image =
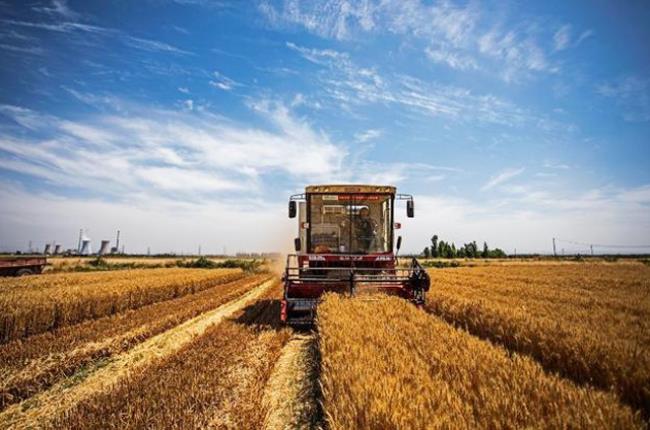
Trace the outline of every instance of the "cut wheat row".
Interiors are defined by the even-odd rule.
[[[145,269],[114,272],[62,274],[46,275],[28,278],[0,280],[0,343],[5,343],[11,340],[23,338],[87,320],[115,314],[127,310],[201,291],[207,288],[243,277],[244,273],[238,269],[220,269],[216,270],[196,269]]]
[[[63,428],[117,428],[121,429],[142,428],[158,429],[227,428],[261,428],[265,415],[261,395],[284,345],[290,337],[290,331],[278,325],[279,302],[275,298],[280,294],[277,285],[274,290],[242,311],[237,317],[211,328],[176,354],[166,358],[118,383],[109,391],[87,399],[57,420],[56,426]]]
[[[0,411],[10,404],[24,399],[52,385],[62,378],[71,376],[85,366],[94,361],[107,358],[187,320],[227,302],[269,279],[271,275],[254,275],[236,281],[216,286],[194,294],[167,301],[157,303],[119,314],[85,322],[77,325],[64,327],[51,332],[33,336],[25,340],[19,340],[0,346]]]
[[[320,335],[321,367],[325,415],[330,429],[467,428],[534,428],[541,425],[550,428],[642,428],[644,423],[612,394],[576,386],[572,382],[544,372],[541,366],[527,357],[511,356],[503,349],[469,335],[397,298],[381,297],[372,302],[331,295],[319,306],[318,326]]]
[[[629,404],[650,414],[650,284],[650,269],[642,265],[589,265],[559,266],[529,266],[502,268],[480,268],[431,271],[432,281],[434,286],[428,296],[428,310],[449,322],[468,329],[471,333],[501,344],[511,350],[532,356],[545,367],[577,382],[613,390]]]

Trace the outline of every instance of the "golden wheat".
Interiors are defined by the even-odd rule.
[[[11,342],[0,347],[0,410],[11,404],[26,398],[50,386],[65,377],[72,375],[81,368],[99,359],[103,359],[129,349],[135,345],[155,335],[171,328],[201,313],[217,307],[237,297],[245,292],[269,279],[269,275],[254,275],[245,278],[172,300],[157,303],[115,315],[87,321],[74,326],[63,327],[54,331]]]
[[[58,274],[0,280],[0,343],[48,331],[63,326],[75,324],[85,320],[114,314],[130,309],[200,291],[219,284],[231,281],[244,276],[240,269],[220,269],[216,270],[196,269],[143,269],[111,272],[91,273]]]
[[[433,286],[428,296],[427,309],[448,321],[466,328],[472,333],[499,343],[512,350],[530,355],[546,367],[580,383],[587,383],[606,389],[612,389],[628,403],[650,413],[650,268],[642,265],[618,264],[578,264],[574,265],[466,268],[451,270],[435,270],[430,272]]]
[[[321,367],[325,414],[330,429],[475,428],[639,428],[644,425],[627,407],[620,404],[614,395],[580,387],[559,377],[545,373],[542,367],[528,357],[511,356],[503,349],[469,335],[397,298],[379,297],[373,302],[330,295],[319,307],[318,322],[322,360]]]
[[[261,402],[264,388],[283,347],[290,337],[290,330],[279,328],[279,302],[273,298],[280,294],[277,286],[272,292],[240,313],[238,317],[211,328],[176,354],[168,357],[116,384],[111,391],[90,398],[59,418],[57,426],[63,428],[117,428],[121,429],[138,428],[182,429],[201,428],[261,428],[266,414]]]

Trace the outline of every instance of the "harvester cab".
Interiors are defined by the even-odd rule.
[[[412,218],[414,214],[413,196],[396,193],[396,188],[391,186],[357,185],[324,185],[306,187],[304,194],[291,195],[289,202],[289,218],[298,218],[299,234],[294,240],[295,254],[288,255],[285,271],[283,276],[284,292],[281,309],[281,320],[292,325],[312,325],[317,305],[322,295],[328,291],[351,295],[373,292],[381,292],[402,297],[422,306],[431,281],[427,273],[413,257],[405,268],[398,265],[397,257],[402,237],[395,238],[394,231],[402,226],[394,221],[395,201],[405,199],[407,217]]]

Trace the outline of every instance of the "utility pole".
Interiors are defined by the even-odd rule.
[[[552,238],[553,246],[553,254],[556,258],[557,255],[556,250],[556,239],[554,238]]]

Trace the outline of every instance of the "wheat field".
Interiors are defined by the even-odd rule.
[[[511,350],[532,356],[545,367],[579,383],[595,385],[603,389],[611,389],[629,404],[650,414],[650,267],[640,264],[572,264],[574,265],[461,268],[430,271],[433,287],[428,297],[427,309],[442,318],[479,336],[500,344]]]
[[[353,298],[329,294],[319,306],[316,325],[310,330],[294,330],[279,323],[281,283],[274,273],[247,273],[240,270],[168,268],[86,273],[47,274],[25,278],[0,280],[0,308],[5,340],[0,345],[0,429],[55,428],[261,428],[361,429],[530,428],[648,428],[644,406],[648,388],[648,266],[632,263],[515,262],[429,270],[433,283],[423,310],[395,297],[377,296]]]
[[[510,355],[504,349],[481,340],[430,315],[397,298],[377,297],[372,301],[329,295],[319,307],[318,325],[322,358],[321,369],[325,415],[330,429],[475,428],[520,428],[533,427],[562,428],[642,428],[642,422],[612,394],[577,386],[568,380],[546,373],[540,365],[528,357]]]
[[[202,269],[140,269],[98,273],[53,274],[28,278],[8,278],[0,279],[0,343],[52,330],[63,326],[75,324],[86,320],[114,314],[130,309],[196,292],[218,284],[234,280],[243,276],[242,270],[236,269],[206,270]]]

